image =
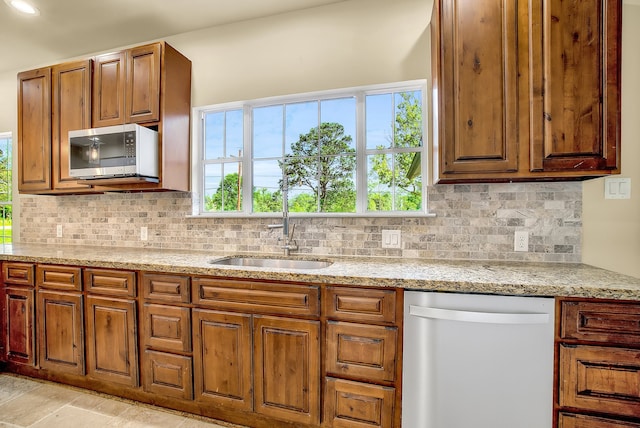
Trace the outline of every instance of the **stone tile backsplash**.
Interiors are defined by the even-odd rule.
[[[296,225],[295,234],[301,253],[332,256],[375,256],[397,258],[499,260],[514,260],[564,262],[580,262],[582,233],[582,184],[578,182],[524,183],[437,185],[428,188],[429,206],[435,217],[379,218],[367,217],[292,218]],[[111,193],[100,195],[35,196],[21,195],[19,199],[21,243],[37,243],[204,250],[213,249],[230,253],[243,252],[280,253],[278,238],[282,230],[268,230],[267,225],[281,218],[193,218],[191,193],[169,192],[165,193]],[[402,249],[382,249],[380,232],[384,229],[399,229],[402,234]],[[513,252],[515,230],[529,231],[529,252]],[[140,226],[148,227],[148,241],[140,241]],[[63,224],[63,238],[56,238],[56,224]]]

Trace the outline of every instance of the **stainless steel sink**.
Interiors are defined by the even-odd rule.
[[[284,268],[293,269],[318,269],[325,268],[331,265],[334,262],[323,260],[312,260],[296,259],[274,258],[247,257],[239,256],[230,256],[212,260],[208,263],[216,265],[238,266],[251,267]]]

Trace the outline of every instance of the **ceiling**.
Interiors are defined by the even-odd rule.
[[[11,9],[4,1],[0,1],[0,72],[17,71],[55,63],[59,61],[120,47],[144,42],[204,28],[341,2],[346,0],[110,0],[103,1],[78,0],[29,0],[41,11],[38,17],[25,16]]]

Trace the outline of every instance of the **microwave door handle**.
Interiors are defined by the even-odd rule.
[[[456,310],[410,305],[409,310],[410,315],[422,318],[477,323],[510,324],[547,324],[550,320],[550,314],[546,313],[503,313],[483,312]]]

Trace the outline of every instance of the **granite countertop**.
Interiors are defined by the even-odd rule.
[[[244,267],[213,265],[209,261],[232,254],[216,252],[166,250],[134,248],[17,244],[0,252],[0,260],[31,262],[151,271],[158,272],[288,281],[301,281],[317,283],[382,287],[396,287],[415,290],[516,295],[589,297],[640,300],[640,279],[583,264],[506,262],[490,261],[461,261],[328,257],[308,257],[334,261],[331,266],[320,269],[295,269]],[[253,254],[253,256],[275,257],[276,255]],[[293,256],[290,258],[304,258],[304,256]]]

